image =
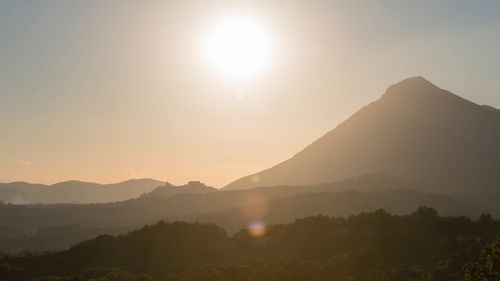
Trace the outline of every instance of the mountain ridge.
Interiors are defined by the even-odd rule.
[[[500,141],[500,111],[495,111],[476,104],[436,86],[421,76],[406,79],[389,87],[381,98],[363,107],[337,126],[293,156],[277,165],[258,173],[241,178],[225,186],[224,190],[251,188],[262,185],[279,185],[310,184],[332,181],[368,173],[384,173],[396,176],[401,176],[426,183],[426,191],[451,192],[472,190],[481,184],[483,189],[492,190],[500,183],[500,150],[497,145]]]
[[[116,183],[104,184],[74,180],[64,181],[49,185],[41,184],[37,184],[20,181],[8,183],[0,183],[0,201],[17,204],[35,204],[74,203],[100,203],[124,200],[137,197],[144,193],[149,192],[159,186],[164,184],[164,182],[148,178],[141,179],[132,179]]]

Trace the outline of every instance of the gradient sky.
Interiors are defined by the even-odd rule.
[[[49,183],[72,179],[106,183],[141,177],[150,177],[180,184],[190,180],[200,180],[218,188],[237,178],[260,170],[285,160],[344,120],[362,106],[378,98],[389,85],[410,76],[421,75],[437,85],[474,102],[500,107],[500,1],[248,1],[29,1],[0,1],[0,181],[23,181]],[[238,83],[217,75],[200,53],[201,42],[216,20],[239,17],[250,19],[261,25],[273,43],[269,68],[247,81]]]

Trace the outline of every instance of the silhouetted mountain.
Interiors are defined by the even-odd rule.
[[[189,181],[186,185],[180,186],[175,186],[167,182],[164,186],[159,186],[150,192],[143,195],[144,197],[155,196],[168,197],[179,194],[188,193],[207,193],[217,191],[217,189],[212,187],[207,186],[199,181]]]
[[[421,182],[422,190],[437,192],[470,192],[497,191],[500,186],[500,111],[491,107],[478,105],[437,87],[421,77],[413,77],[391,86],[380,99],[364,107],[338,126],[289,159],[271,168],[235,181],[226,186],[224,190],[244,189],[259,186],[290,185],[300,185],[327,182],[370,173],[383,173]]]
[[[67,181],[51,185],[33,184],[24,182],[0,183],[0,202],[18,204],[36,204],[41,203],[45,204],[62,203],[98,203],[120,201],[137,197],[152,190],[157,187],[164,184],[163,182],[151,179],[134,179],[126,181],[112,184],[101,184],[77,181]]]

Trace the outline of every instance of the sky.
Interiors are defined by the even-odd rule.
[[[190,180],[198,180],[219,188],[235,179],[265,169],[290,157],[346,119],[361,107],[379,98],[388,86],[408,77],[421,75],[437,85],[476,103],[500,107],[500,1],[163,1],[67,1],[5,0],[0,2],[0,182],[23,181],[49,184],[70,179],[105,183],[148,177],[180,184]],[[226,19],[244,19],[256,24],[266,36],[270,48],[265,68],[244,79],[235,79],[219,74],[203,54],[203,42],[217,23]]]

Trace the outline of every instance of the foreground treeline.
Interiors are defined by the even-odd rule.
[[[440,217],[434,209],[422,207],[409,215],[401,216],[391,215],[382,210],[343,218],[318,216],[301,219],[289,224],[269,226],[265,232],[261,228],[252,235],[245,229],[230,237],[224,230],[215,225],[178,222],[170,223],[160,222],[122,236],[104,235],[76,245],[67,251],[39,255],[26,253],[20,256],[5,256],[0,262],[0,280],[52,280],[137,281],[141,280],[190,281],[266,281],[300,281],[304,280],[375,281],[392,280],[396,281],[467,280],[499,281],[500,253],[500,222],[485,214],[476,221],[465,217]]]

